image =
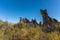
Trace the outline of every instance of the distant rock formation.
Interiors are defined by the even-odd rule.
[[[57,20],[50,17],[49,17],[46,9],[44,10],[40,9],[41,14],[43,19],[43,27],[47,27],[44,29],[48,32],[54,31],[57,23],[59,22]]]
[[[29,23],[31,23],[35,26],[33,27],[37,27],[38,23],[37,23],[36,19],[31,19],[33,20]]]
[[[44,32],[50,32],[55,31],[56,27],[56,26],[58,22],[56,19],[50,17],[48,14],[46,9],[44,10],[41,9],[40,11],[43,19],[43,25],[40,21],[40,23],[37,23],[36,19],[32,19],[30,22],[27,18],[24,18],[20,17],[20,21],[16,24],[15,23],[14,27],[18,26],[16,27],[22,28],[24,23],[24,26],[29,27],[35,27],[40,26]]]
[[[30,21],[26,18],[24,18],[20,17],[20,22],[29,23]]]
[[[20,22],[23,22],[27,24],[27,26],[29,26],[36,27],[38,23],[37,23],[36,19],[32,19],[30,22],[27,18],[20,18]]]

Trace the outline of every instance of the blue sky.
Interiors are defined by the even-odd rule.
[[[60,20],[60,0],[0,0],[0,19],[5,20],[3,21],[8,20],[10,22],[11,22],[15,23],[19,21],[19,17],[25,18],[25,17],[29,19],[30,20],[36,18],[36,19],[38,22],[43,20],[42,19],[40,12],[40,9],[47,9],[49,16],[58,20],[59,22]]]

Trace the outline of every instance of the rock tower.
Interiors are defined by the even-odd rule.
[[[57,23],[59,22],[57,20],[50,17],[49,17],[46,9],[44,10],[40,9],[41,14],[43,19],[43,27],[47,27],[44,29],[48,32],[54,31]]]

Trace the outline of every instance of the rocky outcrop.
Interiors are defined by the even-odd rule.
[[[20,22],[29,23],[30,21],[26,18],[24,18],[20,17]]]
[[[49,17],[46,9],[44,10],[40,9],[41,14],[43,19],[43,27],[45,27],[45,30],[48,32],[54,31],[57,23],[59,22],[57,20],[50,17]]]
[[[18,26],[16,27],[22,28],[23,24],[22,26],[23,23],[26,27],[35,27],[39,26],[43,28],[41,29],[45,32],[50,32],[55,31],[56,27],[56,26],[58,22],[56,19],[50,17],[48,14],[46,9],[44,10],[41,9],[40,11],[43,19],[43,25],[40,21],[39,25],[36,20],[37,19],[33,19],[30,21],[26,18],[24,18],[20,17],[20,21],[16,24],[15,23],[14,27]]]

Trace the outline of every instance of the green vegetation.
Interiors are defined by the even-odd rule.
[[[50,32],[48,33],[43,31],[44,27],[40,26],[39,23],[36,27],[30,26],[27,25],[30,23],[26,23],[22,21],[23,22],[19,22],[15,24],[11,24],[7,22],[4,22],[0,20],[0,40],[60,40],[60,33],[59,35],[60,31],[59,33],[60,29],[60,23],[58,24],[54,32]],[[34,25],[33,22],[32,25]]]

